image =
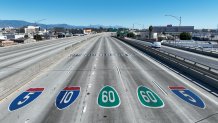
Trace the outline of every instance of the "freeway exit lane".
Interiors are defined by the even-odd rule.
[[[109,123],[113,122],[134,123],[155,122],[176,123],[198,122],[196,121],[215,123],[218,121],[218,115],[216,115],[218,108],[218,99],[206,91],[193,84],[187,80],[166,68],[157,63],[137,50],[107,35],[105,35],[99,38],[95,38],[85,43],[85,44],[65,58],[55,66],[51,67],[45,71],[39,76],[33,80],[28,84],[5,99],[0,102],[0,122],[8,123],[13,121],[30,123],[48,122],[46,123],[77,122],[95,123],[98,122]],[[41,95],[32,102],[25,106],[14,111],[8,111],[8,107],[12,101],[24,91],[30,88],[34,88],[36,87],[45,88]],[[56,107],[55,102],[57,95],[67,86],[79,86],[81,90],[78,97],[68,108],[61,110]],[[120,104],[112,108],[105,108],[99,105],[97,100],[101,89],[108,85],[112,87],[117,91],[120,100]],[[137,94],[137,90],[140,85],[150,89],[160,97],[163,101],[164,105],[161,104],[159,108],[145,107],[139,100]],[[169,86],[174,86],[190,90],[201,98],[206,106],[200,104],[196,106],[183,100],[172,91],[170,90]],[[140,92],[146,101],[158,101],[157,98],[153,98],[150,90],[148,96],[143,95],[143,92]],[[112,96],[108,96],[102,100],[113,100]],[[105,90],[105,94],[113,95],[115,93]],[[186,90],[182,90],[184,93],[189,94]]]

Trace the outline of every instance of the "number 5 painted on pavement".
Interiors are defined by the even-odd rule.
[[[185,87],[179,86],[170,86],[169,89],[177,96],[181,99],[190,104],[201,108],[204,109],[206,107],[205,104],[201,98],[195,94],[190,90],[186,89]]]
[[[23,98],[25,100],[22,101],[20,101],[19,100],[18,105],[24,104],[31,96],[32,95],[35,93],[29,93]]]
[[[28,104],[34,100],[41,94],[44,89],[45,88],[31,88],[21,94],[16,98],[15,98],[9,106],[9,111],[13,111],[23,107],[24,106]]]
[[[182,93],[186,98],[187,96],[187,99],[194,103],[196,103],[196,100],[191,97],[190,95],[186,94],[186,92],[182,90],[178,92]]]

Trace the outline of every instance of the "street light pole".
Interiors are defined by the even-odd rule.
[[[43,19],[39,20],[36,20],[35,22],[35,26],[37,26],[37,22],[38,23],[45,20],[47,19]],[[40,27],[39,30],[37,33],[38,34],[40,30]],[[35,34],[33,32],[33,38]]]
[[[164,15],[167,16],[172,17],[177,20],[179,21],[179,24],[178,31],[179,33],[179,29],[182,23],[182,17],[181,16],[179,17],[172,15]]]
[[[179,26],[181,26],[182,21],[182,17],[181,16],[179,17],[172,15],[164,15],[167,16],[172,17],[179,21]]]
[[[37,26],[37,22],[38,23],[47,19],[42,19],[40,20],[36,20],[35,22],[35,26]]]

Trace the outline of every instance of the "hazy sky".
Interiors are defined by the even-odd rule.
[[[178,25],[179,23],[176,19],[169,17],[164,16],[165,14],[169,14],[182,17],[182,25],[193,25],[197,28],[217,28],[218,22],[218,0],[0,0],[0,19],[5,20],[23,20],[33,22],[37,20],[44,19],[41,23],[65,23],[73,25],[88,25],[92,24],[113,25],[118,25],[128,27],[132,27],[133,22],[137,28],[147,27],[150,25],[165,25],[169,24]]]

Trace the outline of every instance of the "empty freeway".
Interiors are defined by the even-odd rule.
[[[7,78],[29,66],[36,63],[49,56],[56,54],[67,47],[84,40],[76,49],[71,50],[61,57],[56,62],[42,70],[29,81],[15,89],[9,94],[0,99],[0,122],[5,123],[15,122],[26,123],[81,123],[94,123],[98,122],[109,123],[143,123],[147,122],[160,123],[217,123],[218,119],[218,98],[202,88],[198,86],[171,70],[160,64],[143,53],[132,47],[112,37],[109,34],[105,33],[88,39],[85,37],[81,37],[70,39],[66,39],[52,43],[44,43],[36,45],[24,46],[24,48],[14,47],[0,50],[0,83],[4,88],[1,87],[1,96],[5,89],[17,84],[17,81],[7,83],[3,83]],[[64,108],[56,102],[63,89],[69,91],[71,86],[76,90],[72,93],[79,93],[71,104]],[[102,95],[100,90],[104,90],[104,87],[110,87],[109,96]],[[101,104],[108,100],[118,103],[113,106]],[[152,91],[145,91],[147,95],[139,90],[141,87]],[[32,93],[22,97],[23,92]],[[73,96],[64,99],[67,103]],[[35,97],[31,97],[36,91],[41,93],[36,94]],[[101,97],[103,101],[99,103]],[[159,106],[155,105],[159,102]],[[29,101],[30,97],[33,100]],[[140,94],[143,98],[142,100]]]

